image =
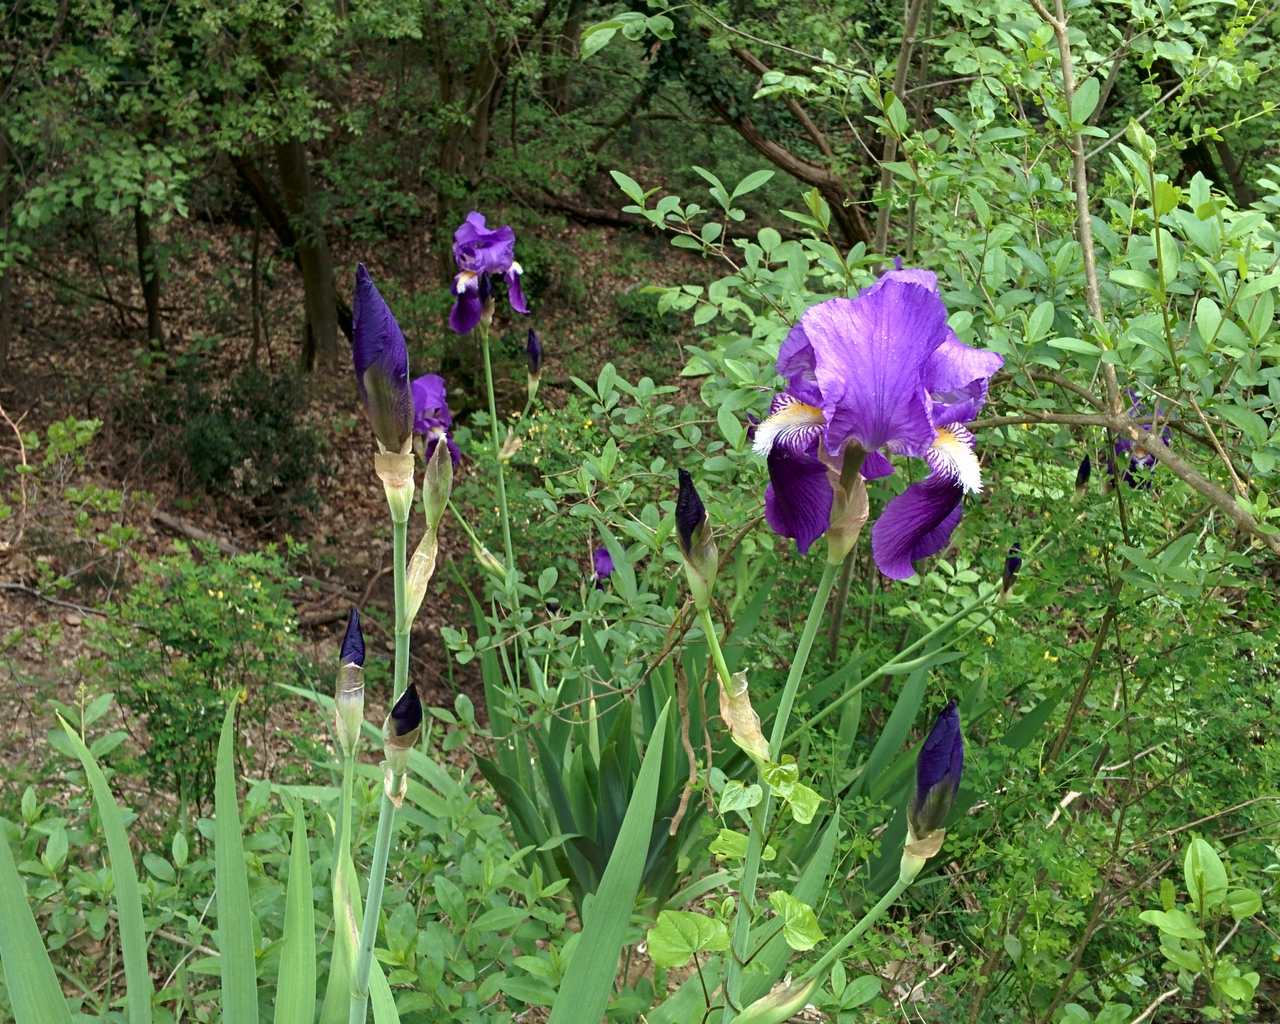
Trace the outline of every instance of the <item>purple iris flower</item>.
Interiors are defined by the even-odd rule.
[[[425,446],[424,457],[429,460],[437,442],[443,439],[447,445],[454,467],[460,463],[460,452],[451,435],[452,416],[446,400],[446,387],[443,378],[435,374],[427,374],[412,380],[412,395],[414,412],[413,433],[423,438]]]
[[[410,436],[414,415],[408,376],[408,355],[404,337],[394,316],[374,284],[363,263],[357,265],[353,310],[353,360],[358,389],[379,443],[388,451],[399,453]]]
[[[515,232],[507,225],[490,230],[482,213],[472,211],[455,232],[453,253],[458,270],[453,282],[455,302],[450,315],[450,328],[458,334],[467,334],[479,324],[492,293],[492,278],[501,277],[506,281],[509,301],[513,309],[522,314],[529,312],[520,281],[522,268],[514,259]]]
[[[340,651],[340,664],[362,667],[365,659],[365,648],[358,609],[352,606]]]
[[[598,545],[593,552],[593,565],[595,576],[595,581],[597,588],[603,588],[604,583],[614,571],[614,563],[606,547]]]
[[[1132,488],[1150,490],[1152,483],[1150,472],[1156,464],[1156,457],[1144,448],[1140,442],[1134,442],[1130,437],[1120,437],[1115,441],[1114,448],[1116,455],[1128,456],[1128,466],[1123,475],[1125,482]],[[1129,416],[1135,418],[1145,415],[1145,407],[1132,389],[1128,393],[1131,400]],[[1160,439],[1167,446],[1172,442],[1172,429],[1166,424],[1161,431]],[[1162,412],[1158,402],[1155,408],[1155,418],[1159,419]],[[1146,434],[1151,435],[1151,425],[1143,428]]]
[[[964,759],[964,742],[956,702],[951,700],[936,720],[918,755],[915,793],[908,808],[908,820],[912,835],[921,838],[941,828],[952,806],[961,781]]]
[[[981,490],[981,475],[972,435],[965,427],[985,403],[989,380],[1004,362],[998,354],[964,345],[947,325],[947,315],[933,272],[912,268],[890,270],[853,299],[837,298],[817,304],[804,313],[782,344],[776,367],[788,384],[773,400],[769,416],[755,431],[754,449],[767,456],[770,479],[765,496],[766,519],[777,534],[794,539],[802,555],[828,528],[833,498],[830,474],[839,474],[847,450],[865,452],[860,475],[869,480],[893,473],[886,452],[922,458],[932,471],[887,504],[872,531],[872,555],[883,574],[901,580],[914,575],[913,562],[943,550],[960,518],[963,494]]]

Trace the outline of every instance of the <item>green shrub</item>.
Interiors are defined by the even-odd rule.
[[[294,611],[286,596],[289,586],[283,561],[271,551],[225,557],[211,545],[196,545],[195,551],[179,543],[174,554],[141,564],[142,578],[104,619],[92,622],[90,642],[100,655],[90,671],[106,687],[116,688],[121,705],[143,719],[149,736],[136,757],[155,789],[176,793],[181,801],[201,806],[211,791],[218,732],[227,700],[243,689],[245,704],[241,722],[263,724],[270,701],[267,684],[293,678],[301,667]]]

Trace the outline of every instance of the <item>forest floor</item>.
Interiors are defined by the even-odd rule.
[[[138,564],[171,551],[175,541],[210,540],[228,553],[288,542],[306,549],[289,560],[301,583],[292,593],[306,655],[319,665],[330,664],[350,605],[391,609],[392,585],[384,498],[371,470],[371,442],[347,364],[308,376],[298,417],[321,435],[321,457],[314,483],[317,502],[285,522],[193,488],[177,466],[163,462],[164,432],[179,427],[144,407],[147,381],[166,380],[166,369],[197,356],[201,379],[222,383],[253,362],[277,373],[296,365],[303,309],[300,278],[282,257],[263,269],[257,346],[243,231],[201,224],[171,225],[169,242],[186,257],[169,261],[162,300],[167,349],[158,358],[145,348],[145,311],[125,238],[100,240],[117,258],[68,257],[56,270],[35,267],[19,275],[15,343],[8,372],[0,384],[0,409],[9,422],[0,443],[7,468],[41,461],[42,451],[24,450],[20,436],[69,417],[102,420],[101,430],[67,478],[24,489],[0,536],[0,614],[0,715],[10,724],[0,737],[0,775],[20,790],[44,762],[49,697],[74,706],[89,664],[88,619],[108,613],[134,580]],[[555,251],[561,282],[545,274],[545,303],[527,321],[541,333],[547,358],[538,400],[556,407],[573,388],[570,375],[593,376],[610,359],[624,372],[673,377],[681,362],[675,345],[663,352],[625,338],[628,297],[655,279],[674,282],[706,277],[700,261],[642,233],[562,225],[538,239],[543,251]],[[395,254],[395,264],[382,264],[341,244],[334,252],[341,290],[357,260],[365,258],[394,308],[400,295],[410,315],[399,317],[410,344],[414,374],[436,370],[442,359],[479,373],[473,343],[447,334],[443,314],[449,300],[443,279],[438,303],[413,303],[432,286],[425,268],[438,266],[428,237],[419,233],[378,249]],[[455,691],[467,692],[482,709],[476,666],[454,667],[438,634],[450,607],[466,605],[462,593],[425,603],[414,629],[412,672],[426,703],[452,707]],[[520,407],[524,398],[523,319],[507,316],[508,335],[497,341],[500,410]],[[75,520],[75,504],[56,492],[88,485],[119,491],[120,509]],[[450,402],[461,425],[484,400],[476,390],[451,386]],[[461,531],[444,529],[440,566],[470,557]],[[113,553],[91,539],[116,522],[135,531],[128,544]],[[367,615],[371,643],[392,651],[391,638]],[[448,572],[439,573],[436,586],[460,590]]]

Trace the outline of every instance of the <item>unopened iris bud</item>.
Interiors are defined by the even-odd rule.
[[[407,780],[408,756],[420,737],[423,718],[423,709],[415,683],[410,682],[393,707],[384,724],[384,752],[387,767],[385,789],[388,797],[399,806],[403,798]]]
[[[1010,548],[1004,565],[1002,581],[1002,594],[1007,594],[1011,589],[1023,563],[1021,552],[1020,543],[1016,542]]]
[[[593,553],[593,566],[596,589],[603,589],[605,582],[613,573],[615,566],[608,549],[602,546],[597,546]]]
[[[364,714],[364,695],[363,668],[365,651],[358,610],[353,607],[350,612],[340,654],[340,662],[335,690],[335,733],[340,747],[346,757],[352,755],[357,745]]]
[[[1082,497],[1087,490],[1091,475],[1092,469],[1090,456],[1086,454],[1079,465],[1076,477],[1075,488],[1077,497]]]
[[[436,443],[426,463],[422,490],[424,510],[428,531],[435,531],[441,520],[451,494],[454,464],[451,451],[445,443]]]
[[[700,610],[708,608],[718,569],[718,552],[712,536],[708,515],[688,472],[681,468],[678,472],[679,488],[675,512],[676,525],[686,574],[695,606]]]
[[[413,409],[408,374],[408,356],[404,337],[394,316],[377,289],[364,265],[358,264],[353,302],[352,350],[357,387],[381,449],[393,453],[409,453],[413,419]]]
[[[505,579],[506,569],[503,563],[484,545],[478,542],[473,545],[473,554],[484,570],[495,575],[501,579]]]
[[[815,977],[809,980],[800,979],[777,987],[745,1008],[742,1012],[733,1018],[734,1024],[776,1024],[790,1020],[806,1006],[817,987],[820,979]]]
[[[916,786],[907,814],[908,832],[900,867],[901,878],[908,882],[915,878],[927,860],[938,852],[945,836],[944,824],[954,802],[963,772],[964,750],[962,730],[956,703],[953,699],[940,714],[922,747],[917,761]]]
[[[532,402],[539,386],[543,359],[543,350],[539,336],[535,330],[529,329],[527,337],[526,352],[528,363],[528,400]]]

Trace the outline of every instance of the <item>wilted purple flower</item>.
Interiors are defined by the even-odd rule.
[[[446,400],[446,386],[443,378],[435,374],[427,374],[412,380],[412,395],[414,411],[413,433],[424,439],[424,457],[429,460],[437,442],[443,439],[447,445],[453,463],[456,467],[460,460],[460,452],[451,435],[452,416]]]
[[[1023,562],[1021,555],[1020,543],[1016,542],[1010,548],[1004,564],[1002,583],[1002,590],[1007,593],[1012,587],[1016,577],[1022,566]]]
[[[950,810],[959,787],[963,770],[964,746],[960,720],[955,700],[951,700],[940,714],[923,744],[918,757],[915,792],[908,808],[908,821],[912,835],[919,839],[941,828]]]
[[[340,653],[340,664],[363,667],[365,656],[365,649],[358,610],[353,606],[350,611]]]
[[[399,738],[408,736],[421,726],[423,719],[423,707],[415,684],[410,682],[393,707],[389,717],[389,723],[392,736]]]
[[[378,441],[387,451],[400,452],[410,436],[413,422],[413,410],[408,377],[408,358],[405,340],[396,320],[374,284],[363,263],[357,265],[353,310],[353,360],[358,389]]]
[[[593,552],[593,564],[596,586],[601,589],[604,583],[614,571],[614,564],[607,548],[598,545]]]
[[[1128,456],[1128,465],[1123,474],[1124,481],[1132,488],[1150,490],[1152,483],[1150,472],[1154,469],[1157,459],[1139,442],[1134,442],[1130,437],[1118,437],[1114,444],[1115,454]],[[1131,418],[1142,417],[1145,413],[1145,407],[1132,389],[1128,391],[1132,403],[1128,413]],[[1172,430],[1166,423],[1161,432],[1160,439],[1167,447],[1172,441]],[[1159,419],[1162,412],[1158,402],[1155,408],[1155,418]],[[1143,427],[1145,433],[1150,436],[1153,425]]]
[[[520,280],[522,269],[514,258],[515,233],[511,227],[506,225],[490,230],[482,213],[471,211],[454,234],[453,253],[458,270],[453,283],[455,302],[450,315],[450,326],[456,333],[466,334],[475,328],[483,316],[486,302],[491,298],[492,278],[501,277],[506,281],[509,301],[513,309],[522,314],[529,313]]]
[[[529,329],[527,337],[526,352],[528,363],[528,372],[530,377],[538,377],[541,371],[543,356],[543,350],[539,336],[535,330]]]
[[[768,457],[770,480],[765,496],[766,519],[777,534],[794,539],[803,554],[829,527],[833,493],[829,472],[839,474],[846,450],[862,449],[861,476],[871,480],[894,472],[883,451],[922,458],[932,471],[887,504],[872,532],[872,554],[884,575],[903,580],[914,574],[913,562],[943,550],[960,518],[962,494],[981,491],[981,476],[973,438],[963,424],[974,418],[985,401],[989,380],[1004,362],[998,354],[964,345],[948,327],[946,310],[938,293],[936,275],[921,269],[897,269],[887,272],[854,299],[832,299],[808,308],[783,343],[776,368],[788,383],[755,433],[754,450]]]

